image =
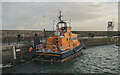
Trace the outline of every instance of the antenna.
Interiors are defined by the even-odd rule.
[[[70,28],[71,26],[71,17],[70,19]]]
[[[55,20],[53,20],[53,32],[54,30],[54,24]]]
[[[62,21],[62,16],[61,11],[59,11],[60,17],[59,15],[59,20]]]
[[[45,16],[43,16],[43,26],[46,26],[44,24]],[[42,28],[45,29],[45,27]]]

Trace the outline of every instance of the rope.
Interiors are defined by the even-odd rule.
[[[23,65],[28,64],[35,60],[36,59],[33,59],[25,63],[19,65]]]

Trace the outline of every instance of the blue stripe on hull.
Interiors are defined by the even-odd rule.
[[[70,51],[60,55],[61,54],[57,54],[61,56],[57,56],[45,55],[36,55],[41,57],[40,58],[44,59],[42,60],[47,60],[51,61],[52,58],[55,62],[56,61],[61,60],[76,53],[77,52],[81,51],[79,49],[81,48],[82,50],[81,46],[82,47],[80,44],[79,46],[74,48],[74,49]],[[54,54],[56,54],[55,52]],[[40,53],[40,52],[39,51],[39,53]],[[49,53],[48,52],[48,54],[49,54]],[[53,53],[52,52],[52,54],[53,54]]]
[[[74,51],[73,53],[73,50],[69,52],[62,55],[62,58],[64,58],[71,55],[75,53]]]
[[[38,55],[36,55],[41,57],[39,58],[43,58],[45,60],[49,60],[54,59],[54,61],[61,60],[61,57],[59,56],[48,56],[42,55]]]
[[[81,46],[80,44],[79,46],[74,48],[74,49],[69,52],[62,55],[62,58],[64,58],[74,54],[79,51],[76,50],[78,50],[82,47]]]

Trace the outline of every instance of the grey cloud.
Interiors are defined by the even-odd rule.
[[[72,18],[73,30],[95,30],[95,29],[100,30],[105,30],[106,28],[106,24],[108,22],[103,20],[107,20],[107,16],[111,15],[116,16],[117,8],[115,4],[117,3],[96,3],[98,4],[90,3],[79,3],[71,2],[73,3],[65,2],[56,3],[46,2],[25,2],[19,3],[21,2],[17,2],[11,3],[13,2],[9,2],[7,3],[3,3],[3,29],[33,29],[37,30],[45,28],[48,29],[52,29],[52,21],[55,20],[56,20],[57,23],[58,17],[58,11],[61,10],[63,14],[63,18],[69,20],[69,18]],[[106,11],[111,11],[111,13],[107,13]],[[98,24],[103,26],[98,27]],[[101,18],[103,22],[102,24],[101,22]],[[44,18],[44,22],[43,24],[43,20]],[[45,16],[45,18],[42,17]],[[109,7],[111,8],[108,8]],[[111,20],[111,17],[110,18]],[[91,26],[91,29],[90,28]]]

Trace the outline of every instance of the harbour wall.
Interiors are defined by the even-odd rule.
[[[42,35],[43,37],[43,33],[44,34],[48,36],[51,36],[52,35],[54,31],[47,31],[33,30],[2,30],[1,33],[2,31],[2,35],[3,39],[5,37],[14,37],[18,35],[19,34],[23,34],[24,33],[26,35],[33,36],[35,32],[36,33],[39,33],[41,37]],[[78,34],[82,37],[88,37],[89,35],[89,33],[95,34],[95,36],[107,36],[108,34],[108,32],[106,31],[72,31],[73,33]],[[119,32],[117,31],[112,31],[109,33],[115,36],[118,35]]]
[[[91,46],[104,45],[114,44],[118,43],[118,39],[117,38],[119,37],[111,37],[97,38],[92,38],[88,37],[90,38],[83,38],[78,40],[82,42],[83,42],[86,47]]]
[[[5,43],[18,42],[18,37],[19,33],[20,35],[24,34],[24,40],[27,40],[28,37],[30,41],[31,40],[32,40],[35,33],[39,33],[39,36],[41,39],[46,38],[52,35],[54,31],[39,31],[35,30],[37,31],[33,30],[2,30],[2,35],[1,33],[2,38],[2,42]],[[94,37],[99,36],[112,36],[110,35],[114,36],[118,36],[119,34],[119,32],[117,31],[108,32],[106,31],[72,31],[73,33],[78,34],[79,37],[91,37],[91,34],[94,34]]]

